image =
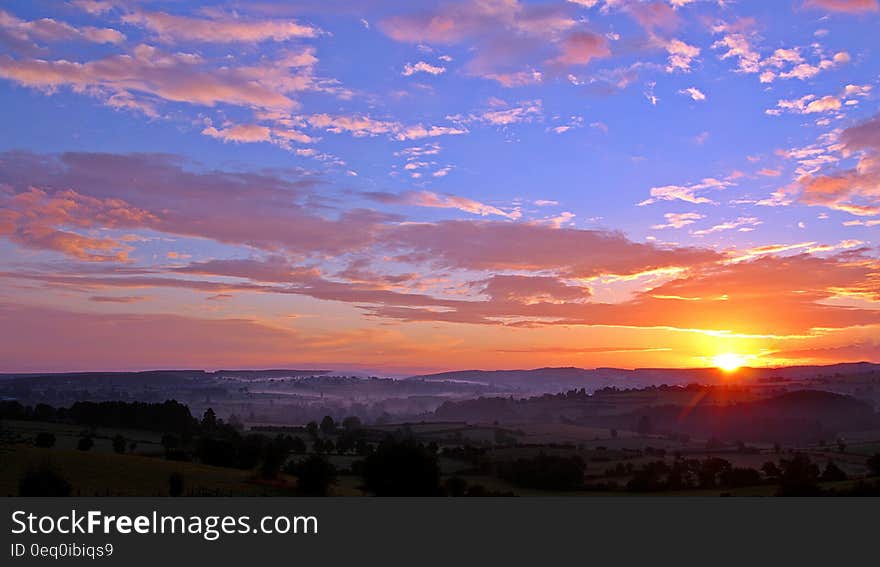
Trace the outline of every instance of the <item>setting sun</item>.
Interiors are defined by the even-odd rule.
[[[745,364],[746,360],[744,356],[733,353],[726,353],[715,356],[712,360],[713,364],[717,367],[726,372],[733,372]]]

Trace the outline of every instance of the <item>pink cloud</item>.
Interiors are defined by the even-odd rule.
[[[600,35],[590,32],[574,32],[567,36],[561,43],[561,52],[558,56],[550,61],[567,66],[576,65],[587,65],[592,59],[606,57],[611,54],[606,38]]]
[[[868,12],[876,12],[880,7],[877,0],[806,0],[804,6],[812,8],[823,9],[834,12],[848,13],[852,14]]]
[[[310,67],[299,69],[290,66],[298,62],[288,58],[255,66],[247,66],[211,68],[199,56],[179,53],[170,54],[148,45],[139,45],[129,54],[115,55],[84,63],[63,60],[15,59],[7,55],[0,56],[0,77],[50,93],[62,87],[69,87],[76,92],[96,95],[111,103],[114,97],[123,97],[129,101],[135,95],[206,106],[227,104],[259,109],[291,110],[297,106],[297,102],[290,98],[291,94],[310,89],[319,89],[312,77]]]
[[[234,16],[210,18],[199,18],[173,15],[161,12],[150,12],[137,10],[122,16],[122,21],[128,24],[142,27],[155,33],[161,41],[168,42],[189,41],[211,43],[257,43],[265,41],[285,41],[293,39],[316,37],[320,32],[317,28],[290,20],[286,21],[267,20],[259,21],[251,21],[238,18]]]
[[[583,24],[570,15],[570,7],[562,5],[527,5],[514,0],[466,0],[436,7],[412,14],[390,17],[380,23],[381,29],[395,41],[414,43],[473,44],[474,57],[465,65],[465,71],[472,75],[496,81],[503,86],[514,87],[540,82],[544,76],[539,67],[543,64],[560,66],[585,65],[593,59],[611,55],[604,36],[583,29]]]
[[[5,35],[23,44],[34,41],[51,42],[82,40],[95,43],[103,43],[118,44],[125,41],[126,36],[117,30],[110,28],[102,28],[88,27],[78,28],[66,23],[50,18],[43,18],[31,21],[23,20],[4,10],[0,10],[0,34]]]

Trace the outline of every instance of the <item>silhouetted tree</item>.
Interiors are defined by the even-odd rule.
[[[316,438],[318,433],[319,427],[316,421],[310,421],[306,426],[307,433],[313,438]]]
[[[349,432],[354,432],[360,430],[362,427],[362,423],[360,419],[356,416],[349,416],[343,419],[342,424],[342,428]]]
[[[208,432],[212,431],[216,428],[218,423],[217,419],[216,414],[212,408],[205,409],[201,423],[202,428]]]
[[[173,497],[177,497],[182,495],[184,490],[184,478],[181,472],[174,472],[169,475],[169,495]]]
[[[19,485],[19,496],[30,497],[62,497],[69,496],[72,488],[69,482],[57,472],[47,465],[34,469],[29,469],[20,480]]]
[[[781,475],[781,471],[775,463],[769,461],[765,462],[761,469],[765,476],[771,479],[777,479]]]
[[[847,474],[840,468],[836,464],[833,460],[829,460],[826,465],[825,469],[822,473],[820,480],[824,482],[844,481],[848,478]]]
[[[296,436],[291,439],[291,449],[294,453],[301,454],[306,452],[307,448],[306,444],[301,437]]]
[[[453,476],[444,482],[444,487],[447,495],[451,497],[461,497],[465,495],[468,485],[467,481],[464,480],[457,476]]]
[[[866,463],[872,475],[876,476],[880,476],[880,453],[876,453],[867,459]]]
[[[325,457],[316,454],[310,456],[302,462],[295,464],[287,469],[287,472],[291,473],[297,476],[297,488],[300,493],[310,496],[327,496],[329,492],[331,485],[336,482],[337,473],[336,469]]]
[[[39,432],[35,437],[34,442],[34,446],[42,448],[50,448],[54,446],[56,442],[56,438],[55,435],[49,432]]]
[[[92,449],[94,445],[94,441],[90,435],[84,435],[78,440],[77,449],[81,451],[88,451]]]
[[[117,435],[112,439],[113,448],[115,452],[121,454],[125,452],[127,444],[126,439],[121,435]]]
[[[761,484],[761,477],[759,471],[753,468],[739,467],[733,467],[728,470],[721,472],[720,479],[722,485],[731,488],[750,486]]]
[[[813,496],[821,492],[817,484],[820,475],[818,466],[811,462],[810,458],[802,453],[796,453],[791,460],[785,459],[780,460],[781,475],[780,477],[779,496]]]
[[[320,430],[326,435],[334,433],[336,429],[336,424],[331,416],[327,415],[321,421],[320,426]]]
[[[276,439],[268,443],[264,451],[263,459],[260,468],[260,473],[263,479],[274,479],[280,470],[287,456],[287,447],[284,439]]]
[[[533,458],[521,458],[512,462],[499,464],[499,476],[521,486],[551,490],[569,490],[580,488],[583,484],[586,466],[583,460],[577,455],[567,456],[558,456],[541,453]]]
[[[391,438],[379,444],[375,451],[364,459],[362,471],[365,488],[377,496],[435,496],[440,494],[440,471],[436,454],[431,453],[422,445],[411,440],[396,441]]]

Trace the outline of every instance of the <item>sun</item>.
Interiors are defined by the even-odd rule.
[[[713,357],[712,362],[715,366],[724,371],[729,373],[735,371],[741,367],[746,363],[746,357],[733,353],[723,353]]]

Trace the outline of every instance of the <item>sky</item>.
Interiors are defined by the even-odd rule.
[[[0,2],[0,371],[132,370],[153,368],[310,367],[374,371],[391,375],[472,368],[597,367],[700,367],[731,360],[754,367],[880,360],[880,49],[878,0],[559,0],[205,2],[114,0]]]

